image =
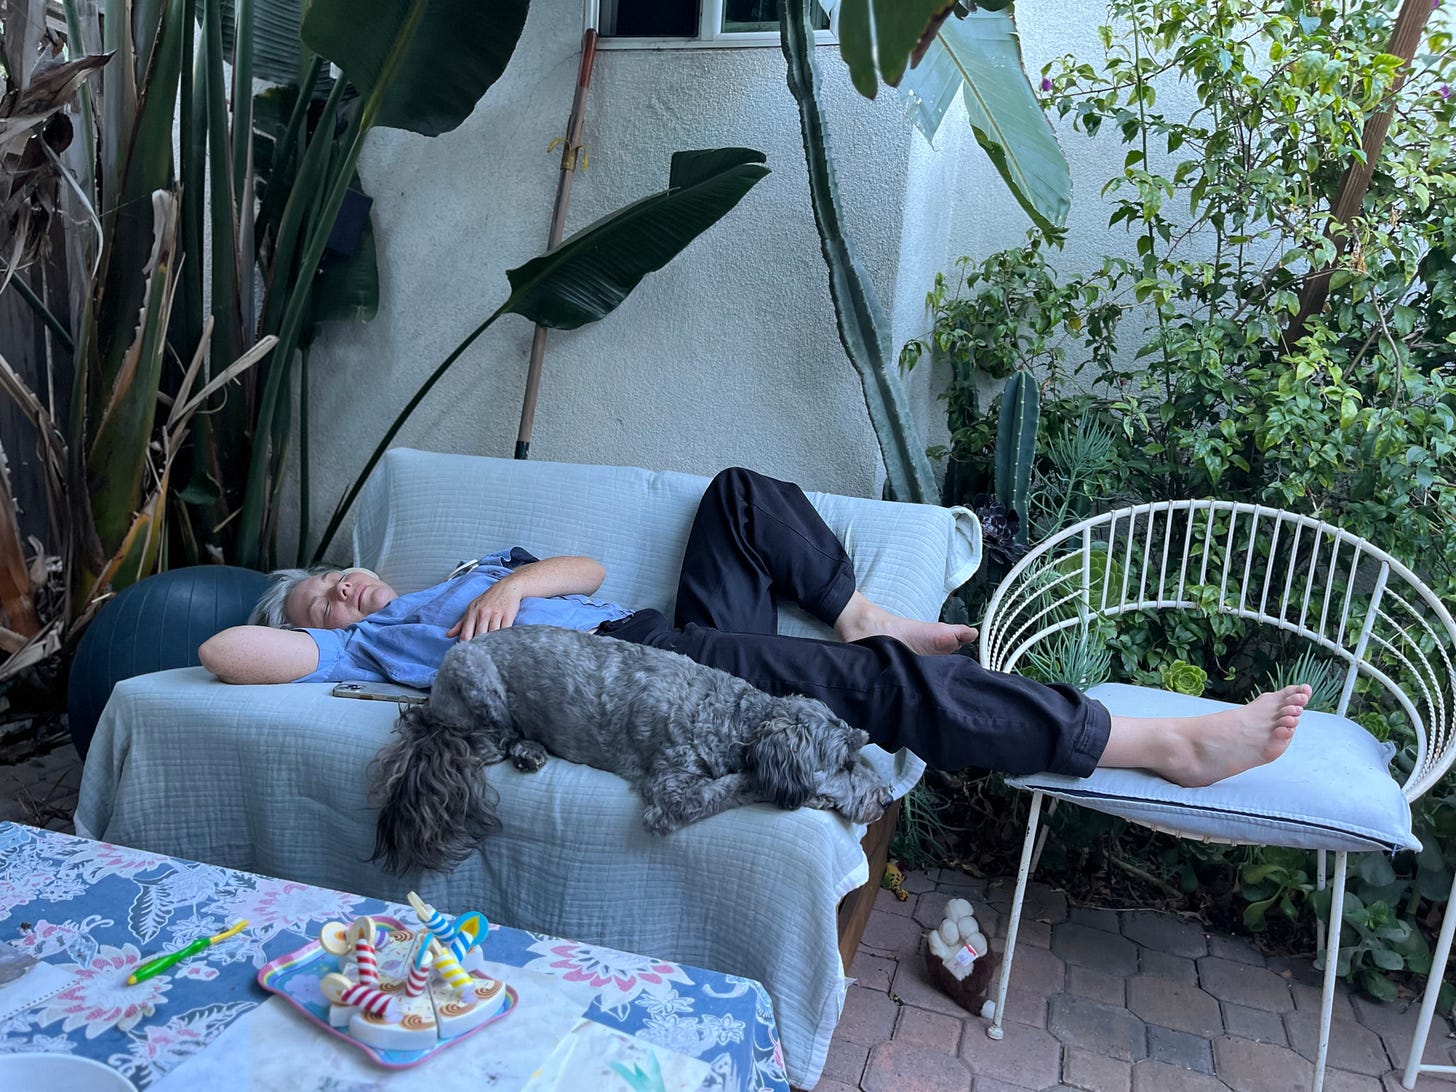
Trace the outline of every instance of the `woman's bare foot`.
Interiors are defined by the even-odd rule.
[[[1143,767],[1185,788],[1205,786],[1275,760],[1286,751],[1312,691],[1308,685],[1295,685],[1261,695],[1246,705],[1202,716],[1177,718],[1145,718],[1113,717],[1109,742],[1098,765],[1113,767]]]
[[[870,636],[883,635],[895,638],[917,653],[925,655],[950,654],[976,640],[977,632],[973,627],[936,622],[922,622],[897,615],[877,605],[856,591],[834,624],[835,631],[843,641],[848,642]]]

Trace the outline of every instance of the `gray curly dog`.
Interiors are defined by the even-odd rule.
[[[487,785],[483,767],[509,759],[521,771],[538,771],[550,754],[618,774],[633,784],[645,798],[644,828],[659,835],[733,807],[756,802],[837,810],[854,822],[873,822],[892,799],[887,784],[872,767],[856,759],[869,736],[839,719],[820,700],[771,696],[722,671],[703,666],[678,653],[572,630],[536,625],[506,628],[458,645],[446,655],[428,701],[402,711],[393,739],[377,755],[376,797],[381,800],[373,859],[395,872],[454,867],[499,825],[493,813],[499,798]]]

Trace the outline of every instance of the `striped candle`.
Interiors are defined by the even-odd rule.
[[[456,929],[454,924],[442,914],[424,901],[415,892],[408,892],[408,899],[424,927],[443,945],[450,945],[456,940]]]
[[[450,950],[436,946],[433,958],[433,964],[451,986],[459,990],[470,987],[474,980],[463,968],[458,960]]]
[[[358,979],[361,984],[371,987],[378,987],[377,952],[372,939],[361,934],[355,937],[354,948]]]
[[[406,983],[405,995],[412,998],[421,996],[426,986],[431,968],[429,964],[421,963],[412,966]]]
[[[388,995],[372,987],[359,984],[351,984],[339,992],[336,1002],[342,1005],[357,1007],[371,1015],[384,1018],[389,1016],[393,1008],[393,999]]]

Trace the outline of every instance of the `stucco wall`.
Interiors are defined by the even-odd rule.
[[[676,149],[745,144],[763,150],[773,171],[732,212],[664,270],[650,276],[616,312],[594,327],[551,334],[531,450],[532,458],[648,466],[706,473],[737,462],[796,479],[813,488],[877,495],[883,474],[857,379],[841,352],[811,212],[797,119],[777,48],[599,52],[586,115],[587,169],[575,178],[568,233],[666,184],[670,153]],[[580,0],[537,0],[510,68],[462,127],[435,140],[394,132],[373,133],[360,165],[365,186],[372,195],[382,279],[380,315],[372,322],[331,328],[316,346],[312,360],[312,482],[316,529],[399,407],[434,365],[507,296],[506,271],[544,249],[560,159],[546,144],[565,127],[577,71],[582,15]],[[898,298],[897,275],[905,227],[907,164],[918,141],[892,94],[869,103],[853,92],[835,48],[820,50],[845,210],[860,255],[888,306]],[[508,457],[513,451],[532,329],[527,320],[508,315],[479,340],[416,413],[396,443]],[[916,267],[912,296],[923,296],[926,265]]]
[[[821,489],[878,496],[884,476],[858,380],[841,352],[811,212],[797,119],[778,48],[600,51],[585,117],[589,166],[575,178],[568,232],[665,185],[672,150],[742,144],[765,151],[772,172],[725,218],[598,325],[550,335],[531,457],[707,472],[742,463]],[[544,249],[560,159],[546,144],[564,130],[576,76],[582,20],[581,0],[535,0],[523,38],[505,75],[461,128],[436,140],[383,130],[372,135],[360,168],[374,205],[382,284],[381,312],[374,322],[331,328],[314,351],[312,475],[316,529],[395,412],[426,374],[507,295],[506,271]],[[927,328],[924,299],[936,271],[1021,241],[1029,223],[975,143],[959,105],[949,114],[933,149],[914,131],[892,92],[867,102],[852,90],[835,46],[820,48],[831,136],[850,233],[890,315],[893,350]],[[478,341],[417,412],[396,443],[509,457],[514,446],[531,337],[530,323],[509,315]],[[1062,132],[1075,183],[1067,244],[1056,264],[1071,272],[1095,264],[1108,245],[1107,206],[1097,192],[1118,149],[1111,134],[1098,141]],[[1087,57],[1099,48],[1094,27],[1106,17],[1101,4],[1070,10],[1049,0],[1021,0],[1016,10],[1029,72],[1065,51]],[[926,443],[944,441],[944,413],[934,394],[944,380],[925,367],[908,384]]]

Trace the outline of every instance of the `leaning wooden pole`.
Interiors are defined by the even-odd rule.
[[[597,33],[593,27],[584,31],[578,79],[563,147],[557,193],[549,232],[547,251],[554,250],[561,242],[581,140],[586,95],[593,70]],[[537,324],[534,330],[519,429],[514,455],[515,459],[527,459],[545,352],[547,327]]]
[[[1392,119],[1395,95],[1403,84],[1434,6],[1429,0],[1404,0],[1395,22],[1386,52],[1401,58],[1402,64],[1391,86],[1384,108],[1367,120],[1362,136],[1363,161],[1351,162],[1332,205],[1332,220],[1327,233],[1335,247],[1335,254],[1325,267],[1307,280],[1300,295],[1299,310],[1283,334],[1282,342],[1285,353],[1291,352],[1304,335],[1308,320],[1323,310],[1328,294],[1330,277],[1348,242],[1348,232],[1341,229],[1360,212]]]

